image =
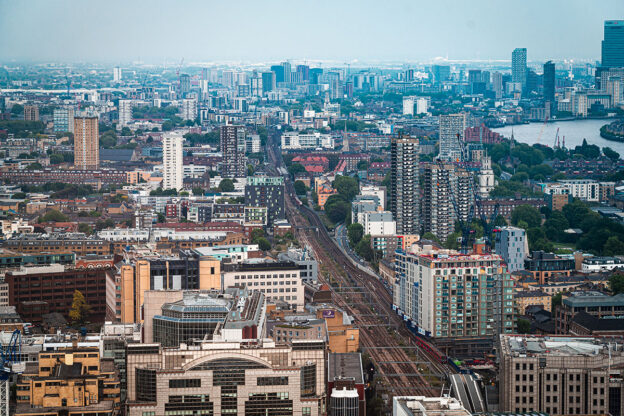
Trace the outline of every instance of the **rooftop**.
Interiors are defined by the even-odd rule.
[[[621,343],[615,343],[611,339],[611,343],[605,339],[594,337],[549,336],[501,335],[501,343],[503,351],[508,354],[518,357],[527,356],[596,356],[602,354],[608,354],[610,347],[611,353],[617,351],[622,351],[622,347]]]
[[[428,416],[470,416],[471,414],[468,410],[463,407],[459,400],[449,397],[436,397],[414,396],[395,396],[393,399],[393,410],[396,415],[399,409],[402,410],[401,414]]]
[[[353,379],[356,384],[363,384],[364,382],[361,355],[360,353],[352,352],[354,353],[330,353],[328,359],[328,381],[332,382],[337,379]]]

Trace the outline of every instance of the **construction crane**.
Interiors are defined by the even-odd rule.
[[[8,344],[4,347],[0,342],[0,380],[4,381],[8,379],[12,372],[12,364],[17,363],[21,361],[21,330],[15,330],[12,334],[11,338]]]
[[[177,68],[176,70],[176,74],[179,78],[181,68],[182,68],[184,61],[184,57],[183,57],[180,62],[180,63]]]
[[[544,120],[544,122],[541,127],[540,132],[537,139],[537,144],[539,144],[546,125],[548,121],[548,117],[546,116]]]
[[[559,128],[558,126],[556,133],[553,148],[559,148]]]

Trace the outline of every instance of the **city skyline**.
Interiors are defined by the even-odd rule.
[[[527,47],[529,61],[554,59],[599,60],[605,20],[621,19],[624,15],[624,2],[606,1],[587,7],[586,2],[570,1],[563,7],[531,1],[521,4],[486,0],[475,3],[458,3],[449,8],[449,1],[424,6],[398,0],[385,9],[348,1],[335,4],[325,2],[287,7],[278,1],[271,5],[243,1],[219,4],[189,1],[184,4],[161,2],[136,2],[125,4],[113,2],[90,4],[88,8],[72,0],[52,3],[44,2],[25,3],[0,1],[0,55],[8,61],[102,62],[121,63],[137,61],[153,63],[178,62],[184,57],[187,62],[202,61],[234,62],[262,60],[326,60],[347,63],[390,61],[429,61],[441,58],[452,60],[509,60],[510,51],[518,47]],[[228,16],[237,16],[234,28]],[[279,10],[279,20],[273,18],[273,11]],[[21,32],[19,37],[9,35],[17,31]],[[184,20],[185,25],[171,25]]]

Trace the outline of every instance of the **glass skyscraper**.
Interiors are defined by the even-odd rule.
[[[604,22],[604,39],[602,42],[602,67],[610,68],[619,67],[624,67],[624,20],[610,20]]]

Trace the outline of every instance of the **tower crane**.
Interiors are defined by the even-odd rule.
[[[539,144],[543,133],[545,128],[548,121],[548,117],[546,116],[544,120],[544,122],[541,127],[540,132],[537,139],[537,144]]]
[[[12,372],[11,365],[21,361],[21,330],[15,330],[12,334],[11,338],[8,344],[4,347],[0,342],[0,380],[4,381],[8,379]]]
[[[183,57],[180,62],[180,63],[177,68],[176,70],[176,74],[179,78],[180,72],[180,71],[184,62],[184,57]]]

